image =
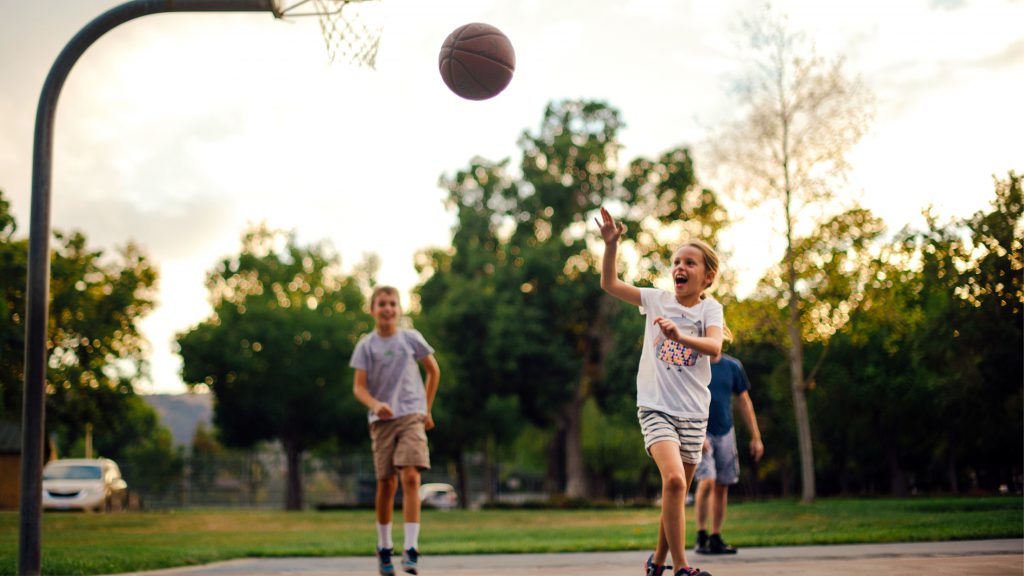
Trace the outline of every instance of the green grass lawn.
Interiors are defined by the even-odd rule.
[[[241,557],[366,555],[372,553],[375,542],[373,511],[287,512],[225,509],[103,514],[46,513],[43,518],[42,570],[48,574],[103,574],[198,564]],[[731,504],[726,526],[729,542],[739,546],[764,546],[1024,537],[1024,501],[1019,497],[992,498],[894,499],[823,499],[810,506],[782,500]],[[426,554],[512,553],[649,549],[656,538],[658,509],[611,510],[425,511],[420,546]],[[0,512],[0,574],[15,574],[19,526],[16,512]],[[395,538],[402,539],[400,511],[396,511]],[[688,531],[692,540],[692,508],[688,508]]]

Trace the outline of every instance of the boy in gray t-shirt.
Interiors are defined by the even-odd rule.
[[[397,482],[396,473],[401,479],[403,492],[404,546],[402,565],[405,573],[418,574],[418,539],[420,524],[420,472],[430,468],[426,431],[434,427],[431,410],[440,375],[432,348],[418,331],[398,327],[401,311],[397,289],[389,286],[379,286],[372,291],[370,310],[375,322],[375,331],[359,339],[349,365],[355,369],[354,396],[367,407],[377,481],[376,510],[378,537],[377,554],[380,574],[387,576],[396,572],[391,559],[393,552],[391,525]],[[424,384],[417,363],[423,366],[427,377]]]

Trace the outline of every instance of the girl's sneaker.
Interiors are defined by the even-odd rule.
[[[711,574],[707,572],[694,567],[683,567],[675,572],[674,576],[711,576]]]
[[[393,576],[395,573],[395,568],[392,561],[393,548],[386,548],[382,549],[378,548],[377,551],[378,566],[379,574],[382,576]]]
[[[671,570],[671,565],[658,565],[653,563],[653,553],[645,563],[645,576],[662,576],[666,570]]]

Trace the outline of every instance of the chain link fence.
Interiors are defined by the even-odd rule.
[[[150,510],[215,507],[283,509],[286,503],[287,461],[285,453],[278,446],[258,451],[185,456],[180,478],[149,485],[139,479],[146,476],[125,463],[121,470],[129,486],[129,508]],[[305,454],[302,464],[303,505],[309,509],[374,508],[376,481],[371,455],[367,453],[327,457]],[[491,473],[487,475],[487,465],[483,458],[471,454],[466,463],[466,494],[459,494],[460,502],[465,500],[470,507],[478,507],[489,501],[512,503],[547,499],[542,491],[543,480],[538,475],[527,472],[504,469],[498,464],[491,465]],[[436,465],[422,474],[421,483],[444,483],[459,488],[455,466]],[[401,501],[401,487],[396,500]]]

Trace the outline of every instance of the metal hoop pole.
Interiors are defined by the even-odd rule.
[[[42,474],[45,425],[45,389],[50,268],[51,200],[53,131],[56,107],[61,89],[71,69],[88,47],[104,34],[122,23],[145,15],[166,12],[274,12],[273,0],[132,0],[111,9],[92,20],[71,39],[55,60],[45,81],[38,104],[35,129],[28,264],[25,351],[25,378],[23,394],[20,517],[18,573],[27,576],[40,575],[41,553]]]

